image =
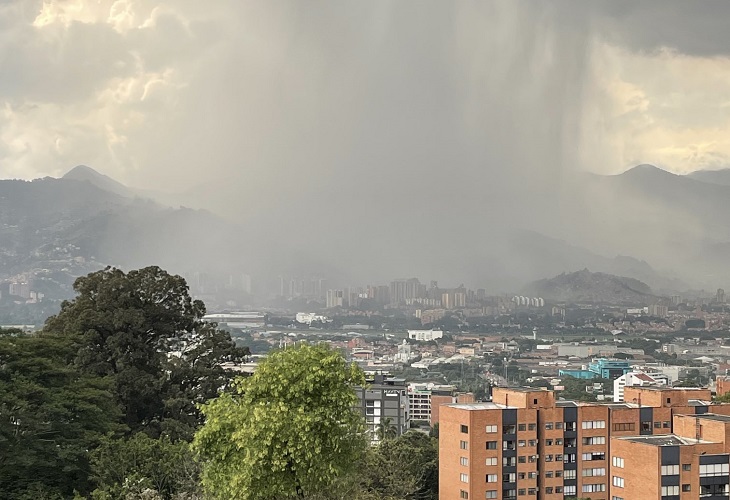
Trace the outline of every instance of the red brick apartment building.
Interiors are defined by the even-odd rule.
[[[443,500],[462,499],[563,499],[567,497],[590,498],[594,500],[664,500],[729,498],[727,469],[730,459],[730,404],[712,404],[709,389],[650,387],[626,387],[624,403],[590,403],[556,400],[553,392],[539,389],[494,388],[492,402],[443,405],[440,409],[439,499]]]

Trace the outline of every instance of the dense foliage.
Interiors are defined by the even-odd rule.
[[[79,278],[74,285],[78,297],[63,303],[60,313],[49,319],[44,330],[31,337],[16,331],[0,331],[0,498],[70,498],[75,494],[86,495],[95,489],[94,498],[125,499],[135,488],[149,490],[163,499],[182,493],[194,492],[199,479],[187,443],[203,420],[197,406],[214,397],[232,381],[234,373],[224,368],[226,363],[243,360],[249,351],[236,347],[228,334],[203,321],[205,305],[190,298],[185,281],[154,266],[127,273],[110,268]]]
[[[194,443],[203,460],[203,485],[211,498],[252,500],[257,499],[313,498],[328,491],[337,480],[347,475],[364,452],[366,444],[362,426],[362,417],[353,408],[357,399],[352,386],[366,382],[362,373],[355,365],[349,365],[339,353],[324,345],[303,345],[272,353],[249,379],[238,379],[233,390],[204,406],[203,411],[207,418],[206,424],[198,431]]]

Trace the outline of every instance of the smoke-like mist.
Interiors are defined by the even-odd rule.
[[[662,272],[691,282],[708,244],[728,242],[727,227],[707,233],[708,201],[685,207],[683,192],[649,197],[655,178],[598,179],[586,172],[617,173],[644,161],[679,172],[726,166],[730,153],[727,113],[715,111],[717,99],[730,99],[728,40],[722,21],[728,4],[708,1],[699,10],[680,2],[477,2],[397,1],[161,3],[155,1],[39,2],[19,0],[0,4],[0,54],[12,77],[1,80],[0,173],[14,177],[59,174],[78,163],[86,163],[128,184],[151,190],[185,193],[175,199],[182,205],[207,208],[238,224],[240,235],[225,252],[250,274],[318,273],[340,283],[378,281],[413,275],[499,290],[597,259],[622,253],[646,260]],[[723,191],[707,196],[697,187],[696,199],[727,199]],[[692,284],[722,285],[703,276]]]

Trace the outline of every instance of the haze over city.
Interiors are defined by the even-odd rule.
[[[684,182],[666,175],[727,168],[730,149],[726,103],[730,101],[730,43],[723,23],[730,8],[725,2],[705,2],[701,10],[683,2],[339,2],[256,2],[58,1],[42,2],[18,0],[0,4],[3,121],[0,125],[0,178],[58,177],[82,163],[168,205],[207,209],[231,222],[225,244],[237,249],[214,264],[251,273],[325,275],[345,285],[414,275],[508,292],[531,280],[581,268],[592,259],[572,257],[556,262],[553,254],[569,255],[573,248],[610,260],[620,255],[644,261],[666,280],[680,280],[688,289],[722,287],[730,274],[721,257],[728,248],[730,227],[722,214],[730,188]],[[171,249],[128,248],[125,266],[149,264]],[[608,179],[641,164],[660,168]],[[189,242],[206,238],[191,226]]]

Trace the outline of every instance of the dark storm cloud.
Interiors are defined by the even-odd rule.
[[[691,2],[679,0],[649,0],[641,1],[617,0],[619,1],[591,2],[595,14],[606,29],[605,33],[611,42],[629,47],[633,50],[642,50],[651,51],[666,48],[694,56],[730,56],[730,33],[727,28],[730,17],[730,2],[723,0],[713,0],[697,2]]]

